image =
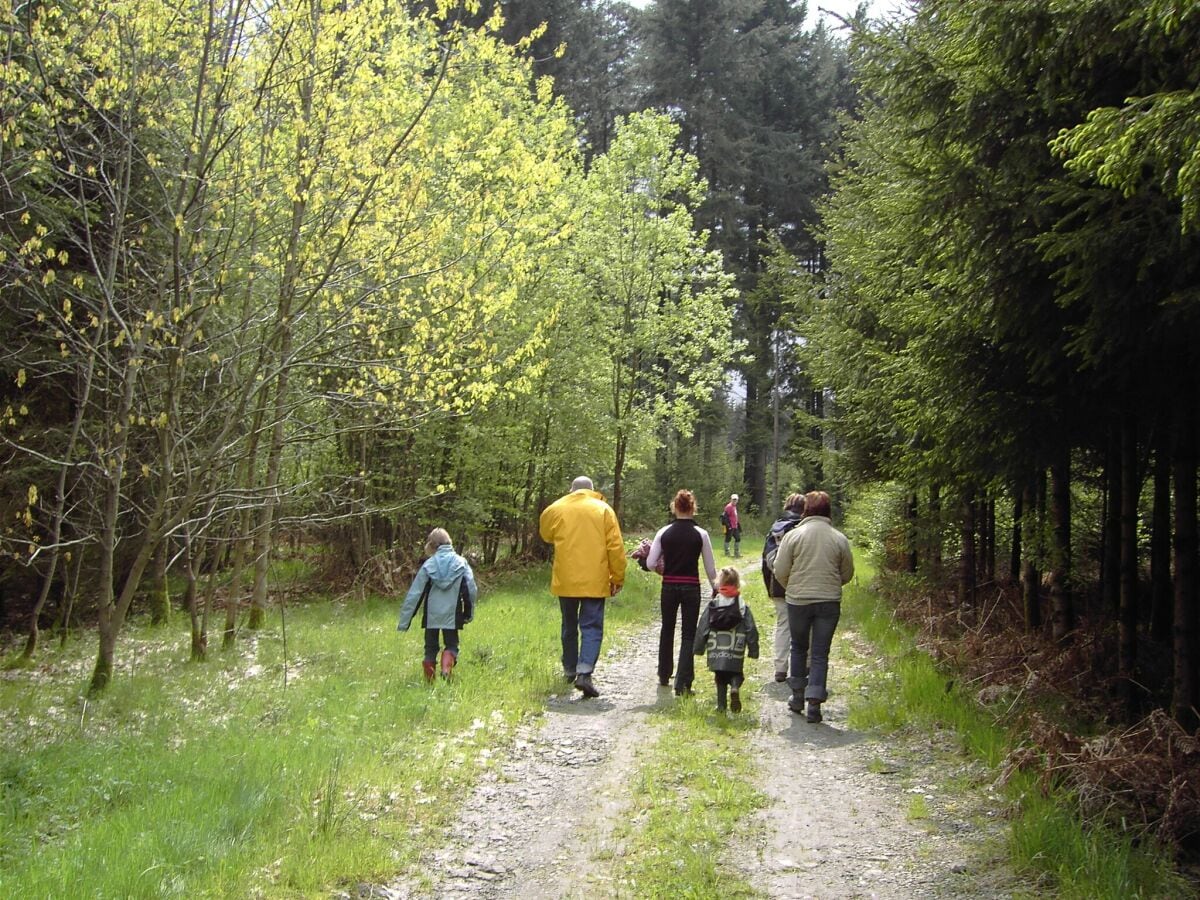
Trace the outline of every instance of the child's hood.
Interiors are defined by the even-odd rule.
[[[444,544],[439,546],[435,554],[425,564],[426,569],[435,586],[442,588],[448,588],[465,574],[466,563],[459,555],[455,553],[451,545]]]
[[[744,615],[746,606],[739,594],[731,596],[719,593],[713,597],[712,602],[714,607],[721,608],[733,605],[737,605]]]

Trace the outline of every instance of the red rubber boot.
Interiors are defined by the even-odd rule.
[[[456,655],[452,652],[448,650],[443,650],[441,657],[441,665],[440,669],[442,678],[447,679],[451,678],[453,668],[456,664]]]
[[[432,683],[434,679],[436,669],[434,661],[423,661],[423,670],[426,683]]]

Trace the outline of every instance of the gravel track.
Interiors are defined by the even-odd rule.
[[[764,658],[748,666],[746,713],[758,717],[759,727],[750,737],[758,785],[770,802],[730,848],[729,859],[766,898],[1010,897],[1012,885],[985,839],[1001,833],[1001,804],[984,785],[943,797],[938,786],[954,766],[970,780],[969,764],[949,752],[939,736],[880,739],[845,728],[846,700],[837,690],[846,683],[846,647],[870,654],[853,633],[838,632],[824,724],[812,725],[787,710],[788,689],[770,679],[770,609],[759,615]],[[483,775],[439,847],[420,861],[420,872],[430,883],[423,887],[415,876],[385,885],[361,885],[348,897],[486,900],[490,898],[584,898],[629,896],[612,881],[609,861],[621,853],[612,836],[626,809],[627,788],[637,773],[636,748],[655,742],[658,727],[649,712],[676,702],[669,688],[659,687],[655,676],[658,626],[654,624],[603,654],[595,675],[601,697],[587,701],[564,681],[563,692],[550,698],[544,715],[519,727],[511,745],[496,750],[498,763]],[[712,688],[701,660],[697,673],[697,693],[702,700]],[[1023,884],[1022,896],[1031,896],[1031,885]]]

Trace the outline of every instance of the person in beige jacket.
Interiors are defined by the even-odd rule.
[[[788,681],[793,693],[787,707],[797,713],[805,712],[807,721],[813,724],[822,720],[820,706],[827,698],[827,680],[830,648],[839,618],[842,586],[850,581],[855,571],[849,540],[832,525],[830,496],[822,490],[806,493],[804,517],[799,524],[784,535],[775,560],[774,577],[785,589],[791,644],[790,674]]]
[[[573,480],[570,492],[547,507],[540,516],[539,529],[542,539],[555,547],[550,590],[559,598],[561,617],[562,662],[565,675],[586,698],[600,696],[592,678],[602,642],[605,600],[619,592],[624,583],[626,560],[621,530],[614,511],[585,475]]]

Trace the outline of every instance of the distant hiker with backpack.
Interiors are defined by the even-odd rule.
[[[398,631],[407,631],[419,607],[423,605],[422,624],[425,630],[425,650],[423,672],[426,682],[432,682],[436,674],[440,633],[443,646],[440,662],[441,677],[450,679],[459,654],[459,631],[472,620],[478,589],[470,566],[466,559],[455,552],[448,532],[442,528],[434,528],[427,537],[424,549],[428,558],[420,566],[403,602],[398,625]]]
[[[734,557],[740,557],[741,528],[738,513],[738,494],[733,493],[723,511],[721,517],[721,522],[724,527],[724,552],[726,556],[730,556],[730,541],[734,542]]]
[[[707,666],[714,674],[717,696],[717,711],[725,711],[727,691],[729,709],[736,714],[741,711],[740,689],[744,679],[744,657],[759,658],[759,637],[751,610],[742,600],[740,594],[740,575],[736,567],[725,567],[719,572],[717,591],[701,618],[694,643],[694,655],[707,654]]]
[[[784,586],[791,635],[790,684],[793,692],[787,708],[796,713],[804,712],[809,723],[822,721],[821,705],[827,698],[827,680],[830,648],[839,618],[842,588],[854,575],[854,564],[849,541],[832,525],[830,496],[822,490],[805,494],[805,509],[801,523],[783,536],[775,559],[774,576]]]
[[[781,683],[787,680],[789,665],[791,639],[785,588],[774,576],[773,570],[780,542],[785,534],[801,523],[805,507],[804,494],[794,493],[787,496],[782,516],[775,521],[768,532],[763,551],[762,573],[768,596],[772,599],[775,609],[775,621],[773,645],[775,681]]]
[[[645,561],[648,570],[658,570],[662,576],[660,600],[662,619],[660,634],[657,674],[660,686],[667,685],[672,675],[675,656],[674,642],[676,619],[680,619],[680,643],[674,687],[675,695],[691,694],[694,677],[693,645],[700,609],[701,593],[698,562],[703,559],[706,574],[712,593],[716,592],[717,572],[709,535],[706,530],[695,524],[696,502],[692,491],[679,490],[670,505],[676,519],[655,534]]]

